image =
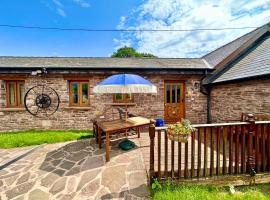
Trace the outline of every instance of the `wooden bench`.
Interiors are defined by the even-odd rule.
[[[270,115],[264,114],[255,114],[254,117],[255,121],[265,121],[270,120]],[[247,121],[248,117],[248,114],[246,113],[242,113],[241,116],[241,121]]]
[[[247,121],[248,117],[248,113],[241,113],[241,114],[238,119],[228,119],[224,120],[225,123],[236,122],[243,122]],[[255,121],[266,121],[270,120],[270,115],[264,114],[254,114],[254,117]]]

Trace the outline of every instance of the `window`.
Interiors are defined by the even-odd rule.
[[[133,98],[132,94],[114,94],[114,102],[117,103],[129,103],[134,102],[134,98]]]
[[[77,107],[89,106],[89,82],[87,81],[70,81],[69,87],[70,95],[70,106],[79,106]]]
[[[24,102],[25,86],[24,81],[6,81],[6,93],[7,107],[23,107]]]

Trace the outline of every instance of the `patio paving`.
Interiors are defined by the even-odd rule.
[[[111,162],[105,163],[104,148],[99,149],[95,143],[94,139],[71,142],[44,145],[37,149],[31,153],[0,171],[0,200],[12,199],[21,200],[35,200],[60,199],[64,200],[75,199],[141,199],[146,199],[149,195],[147,184],[147,176],[139,141],[134,135],[130,139],[136,143],[137,147],[130,151],[123,151],[118,148],[119,141],[112,142],[111,157]],[[5,155],[6,158],[14,152],[26,151],[27,148],[19,148],[10,150],[0,150],[0,155]]]
[[[0,149],[0,166],[2,166],[6,164],[12,160],[20,156],[21,156],[32,149],[33,149],[37,146],[32,146],[30,147],[17,148],[11,149]]]

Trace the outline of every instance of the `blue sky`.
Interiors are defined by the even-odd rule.
[[[119,22],[121,16],[128,15],[131,10],[139,5],[141,1],[133,0],[85,0],[85,7],[76,1],[72,0],[60,0],[56,1],[48,0],[2,0],[0,8],[0,24],[11,24],[20,25],[39,26],[62,27],[81,27],[101,29],[104,28],[115,29]],[[102,33],[76,32],[32,30],[0,28],[0,55],[55,56],[107,56],[114,51],[114,45],[113,38],[118,36],[120,33]]]
[[[255,0],[251,1],[245,0],[210,1],[192,0],[76,0],[2,0],[0,8],[0,24],[52,27],[102,29],[133,28],[142,29],[146,28],[163,29],[219,28],[229,27],[260,26],[270,21],[270,0]],[[0,26],[0,55],[5,56],[9,55],[18,56],[83,56],[96,57],[109,56],[115,49],[124,45],[132,46],[140,51],[153,53],[160,57],[199,57],[216,48],[250,31],[252,29],[247,29],[232,31],[213,31],[176,33],[146,32],[140,33],[98,32],[81,32],[73,31],[67,32],[63,31],[5,28]]]

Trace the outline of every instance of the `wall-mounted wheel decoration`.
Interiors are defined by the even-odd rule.
[[[34,116],[42,118],[47,117],[48,117],[53,114],[58,110],[60,102],[60,100],[59,96],[56,91],[52,88],[45,85],[38,85],[29,89],[26,93],[24,99],[24,104],[27,111]]]

